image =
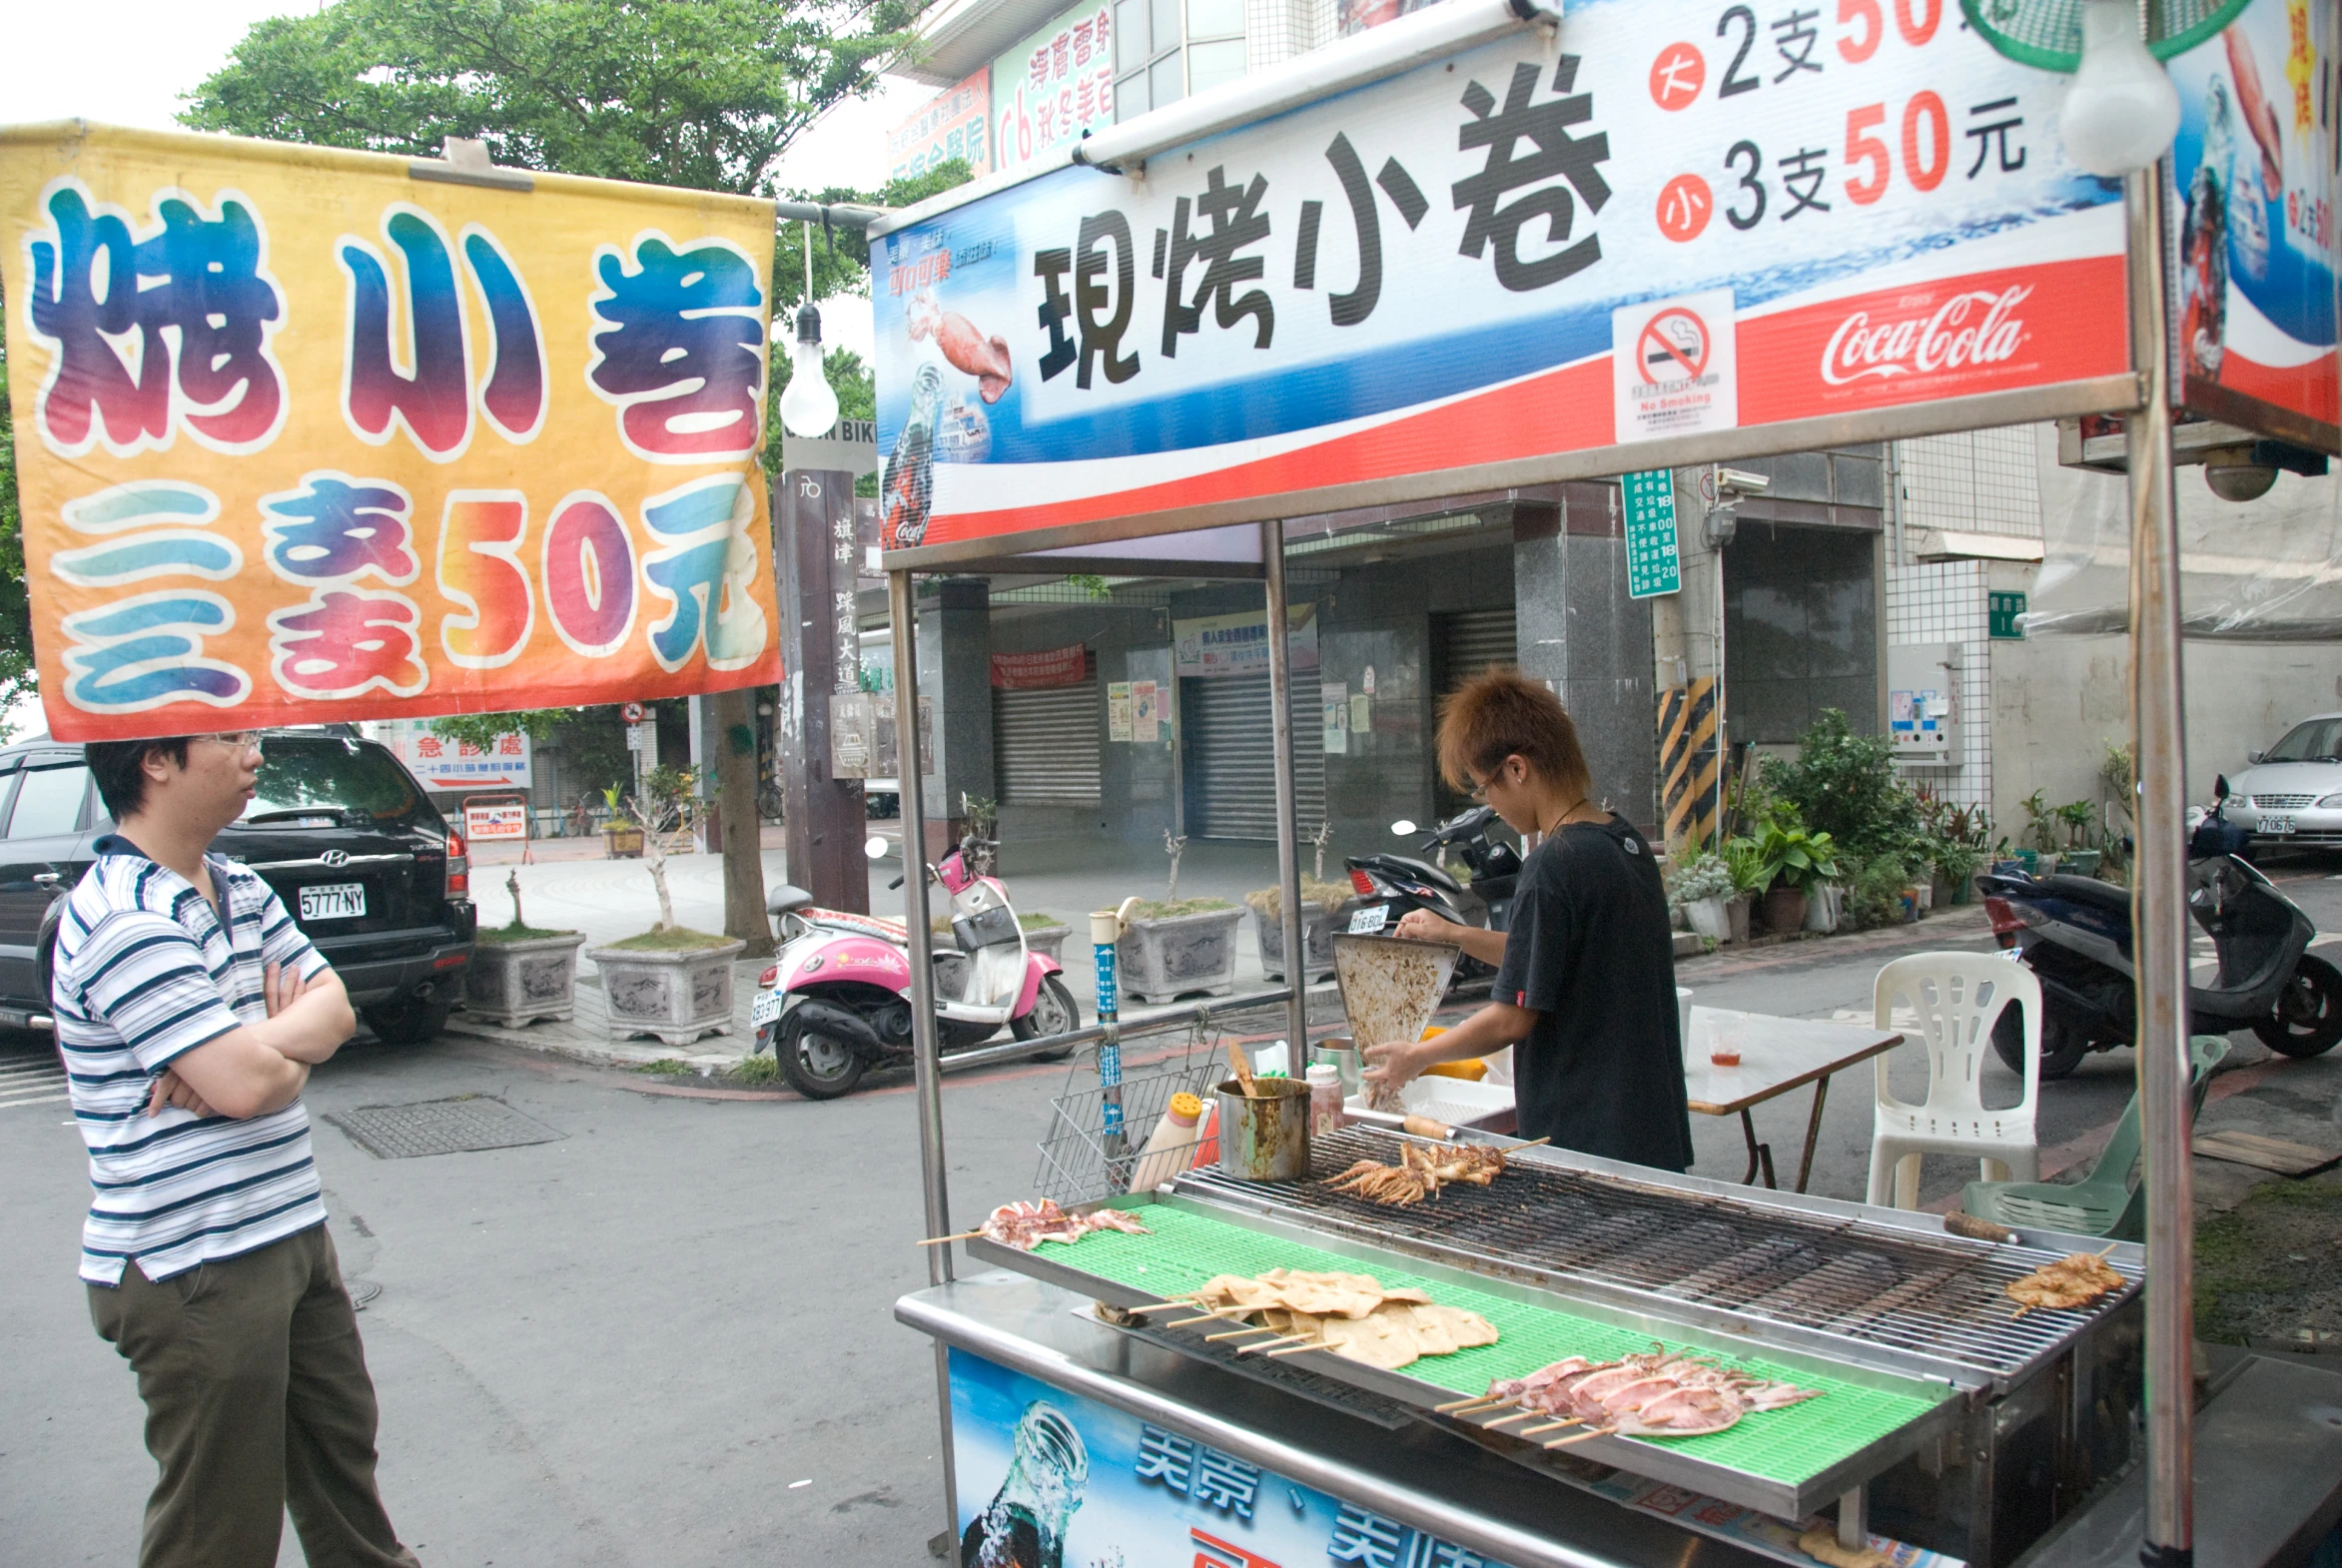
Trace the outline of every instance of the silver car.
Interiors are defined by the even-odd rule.
[[[2342,713],[2328,713],[2301,720],[2268,751],[2251,755],[2251,766],[2231,776],[2228,819],[2253,833],[2256,843],[2294,843],[2342,845]]]

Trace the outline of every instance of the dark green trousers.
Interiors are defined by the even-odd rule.
[[[118,1288],[87,1287],[96,1330],[132,1365],[147,1409],[145,1440],[161,1471],[146,1509],[140,1568],[274,1568],[288,1508],[311,1568],[416,1568],[416,1558],[397,1541],[376,1489],[378,1403],[331,1237],[323,1224],[246,1254],[155,1282],[129,1263]]]

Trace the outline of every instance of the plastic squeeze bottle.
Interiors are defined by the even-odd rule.
[[[1346,1122],[1338,1068],[1332,1063],[1316,1063],[1305,1069],[1310,1095],[1309,1126],[1312,1137],[1324,1136],[1340,1129]]]
[[[1195,1095],[1182,1091],[1171,1096],[1168,1109],[1149,1138],[1134,1169],[1130,1191],[1147,1192],[1186,1169],[1194,1157],[1197,1124],[1202,1114],[1202,1103]]]

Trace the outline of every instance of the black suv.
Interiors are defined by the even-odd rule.
[[[423,1042],[438,1032],[461,990],[475,927],[464,844],[399,761],[381,744],[332,729],[266,730],[256,796],[243,818],[220,834],[212,849],[259,872],[336,970],[364,1019],[386,1042]],[[62,898],[94,858],[94,841],[113,830],[78,747],[43,739],[0,748],[0,1025],[47,1029],[54,936]]]

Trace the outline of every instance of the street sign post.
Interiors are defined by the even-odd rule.
[[[1672,470],[1663,468],[1629,473],[1622,477],[1622,497],[1625,515],[1629,596],[1638,599],[1679,592],[1682,587]]]

